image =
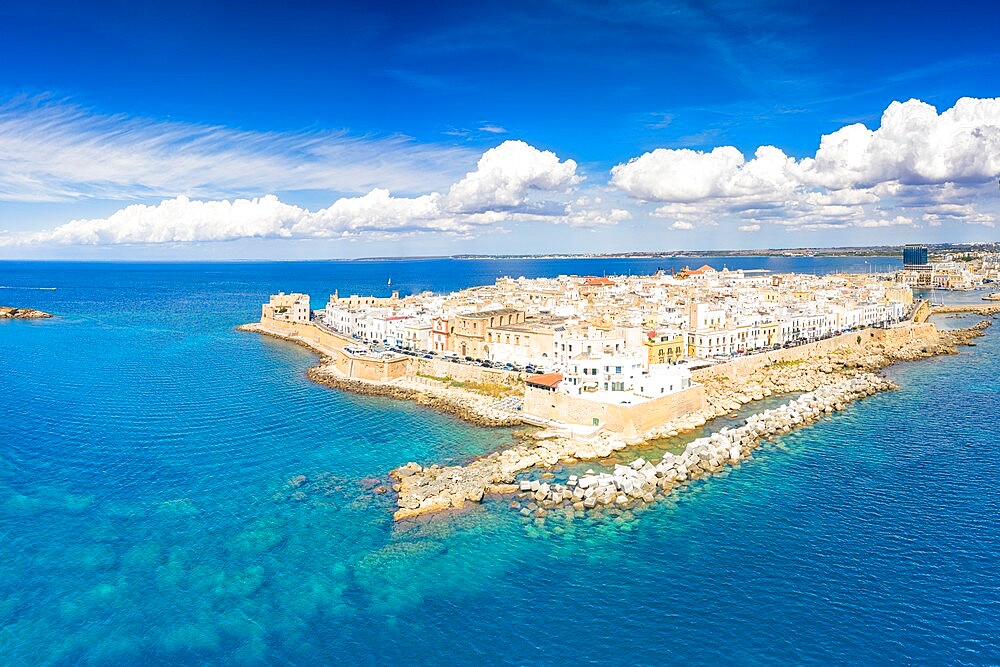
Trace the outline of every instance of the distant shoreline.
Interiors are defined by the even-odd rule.
[[[694,250],[630,251],[599,253],[512,253],[490,254],[462,253],[455,254],[378,256],[302,259],[281,259],[239,258],[204,260],[200,259],[82,259],[48,258],[18,259],[12,258],[0,259],[0,262],[35,263],[39,262],[114,264],[191,264],[196,265],[211,264],[355,262],[435,260],[449,259],[460,260],[535,260],[558,259],[678,259],[711,257],[808,258],[881,257],[901,259],[902,244],[895,245],[745,249]],[[997,252],[1000,248],[998,242],[977,242],[973,243],[932,243],[924,244],[932,254],[956,252]]]

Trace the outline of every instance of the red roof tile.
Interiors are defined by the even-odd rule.
[[[528,378],[525,380],[526,384],[548,388],[554,388],[564,379],[562,375],[557,373],[548,373],[533,376]]]

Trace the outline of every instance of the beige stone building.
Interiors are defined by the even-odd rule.
[[[469,356],[482,359],[488,358],[489,352],[487,334],[489,329],[499,327],[520,324],[526,320],[524,311],[513,309],[496,309],[487,311],[483,311],[454,316],[454,325],[451,330],[452,343],[452,350],[462,357]]]
[[[262,318],[295,322],[310,322],[310,299],[309,295],[298,293],[287,294],[280,292],[275,295],[271,295],[268,303],[262,305]]]

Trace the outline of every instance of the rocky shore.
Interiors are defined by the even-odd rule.
[[[492,427],[513,426],[523,424],[520,415],[503,408],[501,402],[486,396],[480,396],[472,392],[449,388],[437,383],[421,383],[403,378],[388,382],[378,382],[349,378],[339,373],[328,358],[323,358],[318,366],[310,368],[307,372],[308,377],[315,382],[326,386],[365,395],[380,396],[410,401],[460,418],[476,425]]]
[[[329,350],[323,349],[311,341],[271,331],[257,322],[238,326],[236,330],[256,333],[300,345],[320,355],[319,363],[307,370],[307,375],[312,381],[325,386],[364,395],[379,396],[410,401],[459,418],[476,425],[490,427],[514,426],[524,424],[521,416],[508,407],[507,402],[429,380],[421,381],[414,379],[401,378],[386,382],[378,382],[346,377],[337,369]]]
[[[577,511],[612,505],[624,508],[640,503],[649,503],[689,482],[718,472],[750,456],[763,439],[781,434],[811,423],[823,415],[842,410],[852,401],[894,388],[890,381],[871,373],[861,373],[852,378],[821,387],[779,407],[751,416],[739,428],[724,428],[710,436],[693,440],[678,456],[667,452],[660,461],[652,462],[639,458],[626,465],[615,465],[613,472],[594,473],[590,471],[582,477],[570,476],[566,484],[551,484],[537,480],[522,480],[519,484],[519,498],[528,505],[512,504],[525,516],[544,516],[544,511],[566,505]]]
[[[955,314],[964,313],[973,314],[981,316],[991,316],[1000,315],[1000,304],[984,304],[980,305],[972,304],[963,304],[959,305],[935,306],[931,308],[930,315],[941,314]]]
[[[506,449],[475,460],[463,466],[421,466],[412,462],[391,472],[398,495],[395,519],[399,520],[462,506],[468,501],[479,502],[485,495],[516,493],[521,486],[512,484],[519,473],[534,467],[550,467],[562,462],[568,463],[608,457],[612,453],[651,439],[675,436],[702,426],[711,419],[731,413],[747,403],[773,395],[813,391],[850,380],[860,373],[865,377],[892,363],[957,352],[956,345],[968,345],[991,324],[988,320],[969,328],[940,332],[918,339],[895,344],[882,344],[842,349],[793,362],[776,363],[736,380],[723,377],[704,380],[707,397],[706,407],[637,437],[627,438],[601,430],[586,439],[554,428],[539,432]],[[888,386],[872,382],[871,386]]]
[[[54,317],[51,314],[31,308],[21,308],[6,306],[0,306],[0,319],[41,319]]]

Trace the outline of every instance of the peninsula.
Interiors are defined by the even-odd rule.
[[[315,382],[342,389],[415,401],[485,426],[533,425],[543,428],[521,434],[515,443],[461,466],[408,464],[392,472],[400,519],[457,507],[491,494],[520,494],[512,506],[532,514],[569,504],[572,512],[649,502],[682,484],[745,459],[763,439],[842,409],[849,402],[893,387],[876,372],[894,362],[950,353],[983,333],[989,320],[967,329],[940,331],[925,319],[934,311],[995,314],[993,306],[933,308],[915,298],[904,274],[810,275],[718,270],[708,265],[674,274],[662,272],[648,276],[562,276],[542,279],[500,278],[495,283],[450,293],[384,297],[332,294],[323,310],[312,310],[309,295],[278,293],[263,305],[260,321],[239,328],[296,342],[319,352],[322,360],[308,374]],[[655,464],[643,461],[617,473],[570,479],[560,485],[518,477],[530,470],[607,457],[620,450],[690,431],[763,398],[807,392],[776,411],[753,417],[743,427],[692,442],[684,454]]]

